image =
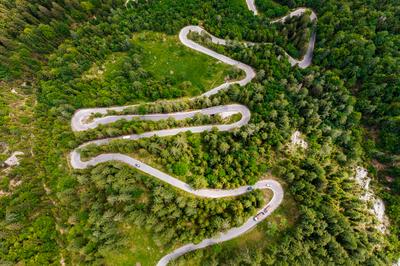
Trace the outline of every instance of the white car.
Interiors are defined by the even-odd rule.
[[[130,139],[130,136],[123,136],[122,139]]]
[[[264,212],[262,211],[260,212],[255,216],[253,218],[254,221],[259,221],[264,214]]]
[[[140,168],[140,164],[136,163],[135,162],[135,167]]]

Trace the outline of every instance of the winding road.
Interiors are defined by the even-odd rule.
[[[128,106],[104,108],[94,108],[77,110],[72,118],[71,125],[73,131],[83,131],[96,128],[100,125],[114,122],[121,119],[130,120],[135,119],[157,121],[172,118],[179,120],[193,117],[197,114],[210,115],[223,115],[241,113],[241,120],[230,124],[196,126],[161,130],[112,138],[101,139],[88,142],[78,147],[70,153],[70,164],[75,169],[84,169],[102,163],[110,161],[119,161],[127,164],[164,182],[193,195],[206,198],[217,198],[238,196],[249,192],[254,189],[270,189],[273,193],[273,198],[261,209],[269,208],[266,212],[260,211],[256,217],[251,217],[241,226],[219,234],[210,239],[205,239],[198,244],[187,244],[173,251],[162,258],[157,265],[164,266],[170,261],[188,252],[232,239],[239,236],[248,231],[270,215],[282,202],[284,193],[280,184],[274,180],[262,180],[251,186],[244,186],[234,189],[194,189],[186,183],[151,166],[124,154],[114,153],[102,154],[86,161],[82,161],[79,150],[88,145],[104,145],[115,139],[125,139],[134,140],[156,136],[172,136],[182,132],[190,131],[196,134],[216,128],[220,131],[228,131],[245,125],[250,121],[251,113],[246,106],[238,104],[229,104],[231,105],[218,106],[192,111],[163,114],[133,115],[107,115],[108,111],[122,112],[123,110],[133,106]],[[208,97],[234,84],[245,86],[255,77],[256,73],[252,67],[209,49],[187,38],[190,32],[202,33],[207,31],[197,26],[187,26],[180,31],[179,39],[185,46],[214,58],[225,63],[245,71],[245,77],[237,81],[227,82],[206,92],[198,97]],[[301,68],[305,68],[311,64],[315,40],[315,32],[310,39],[308,50],[302,60],[297,60],[287,55],[292,66],[297,65]],[[274,23],[285,22],[286,17],[298,16],[309,10],[301,7],[284,17],[271,22]],[[214,43],[222,45],[227,45],[226,41],[218,38],[208,33]],[[247,0],[248,7],[255,15],[259,14],[252,0]],[[89,121],[92,115],[100,112],[103,116],[95,118]],[[312,21],[316,20],[316,14],[312,10],[310,17]],[[257,44],[247,43],[253,45]]]

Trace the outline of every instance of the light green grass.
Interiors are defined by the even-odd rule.
[[[126,239],[126,243],[125,247],[119,248],[115,250],[109,251],[104,252],[105,261],[105,265],[120,266],[130,266],[135,265],[148,266],[154,266],[163,255],[163,254],[167,252],[158,247],[147,231],[134,225],[130,226],[126,225],[121,230],[125,233]]]
[[[188,48],[179,41],[178,36],[171,36],[160,33],[150,32],[143,32],[134,36],[133,43],[143,48],[143,54],[142,67],[151,73],[157,78],[162,79],[166,78],[172,81],[173,85],[183,88],[188,90],[190,96],[197,95],[223,83],[225,78],[230,74],[234,72],[234,68],[208,56]],[[184,86],[184,81],[189,81],[192,86]]]

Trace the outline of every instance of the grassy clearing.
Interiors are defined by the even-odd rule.
[[[107,78],[112,80],[116,76],[121,72],[124,66],[124,62],[129,61],[130,59],[128,53],[124,52],[116,52],[109,55],[102,63],[98,62],[92,65],[92,67],[83,74],[82,79],[85,80],[89,80],[96,79],[103,80]]]
[[[117,250],[106,251],[104,254],[105,260],[105,265],[120,266],[128,266],[135,265],[148,266],[154,266],[163,255],[165,252],[162,248],[158,247],[154,241],[149,234],[145,230],[133,225],[124,225],[121,229],[126,237],[126,246],[122,248],[118,248]]]
[[[161,33],[149,32],[143,32],[134,36],[133,40],[133,44],[143,48],[143,58],[142,67],[151,73],[157,78],[170,80],[176,86],[190,91],[188,95],[197,95],[223,83],[226,77],[231,76],[236,72],[235,68],[220,62],[208,56],[192,50],[181,44],[177,36],[169,36]]]

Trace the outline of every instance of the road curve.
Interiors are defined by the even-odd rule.
[[[314,30],[311,34],[306,53],[301,60],[298,60],[292,57],[285,52],[287,57],[289,61],[292,66],[297,65],[302,69],[306,68],[311,65],[313,52],[315,44],[316,38],[316,33]],[[298,8],[290,13],[286,16],[273,20],[272,23],[285,23],[286,19],[290,17],[299,16],[308,11],[310,11],[310,18],[311,22],[315,22],[317,19],[317,17],[314,11],[310,9],[306,8]],[[246,1],[250,1],[252,0],[248,0]]]
[[[168,264],[168,262],[178,257],[191,251],[204,248],[208,246],[230,240],[239,236],[248,231],[254,227],[260,222],[268,217],[281,203],[284,195],[283,190],[281,186],[277,181],[273,180],[262,180],[253,185],[251,189],[269,189],[274,192],[273,196],[269,203],[262,208],[264,209],[268,207],[268,211],[264,214],[256,221],[252,217],[239,227],[233,228],[214,237],[210,239],[205,239],[197,244],[193,244],[193,243],[185,245],[175,250],[169,254],[163,257],[157,264],[157,266],[164,266]],[[235,196],[240,195],[248,192],[247,187],[241,187],[232,191],[236,192]],[[209,190],[208,193],[214,193],[214,191]]]
[[[71,125],[73,131],[83,131],[96,128],[100,125],[107,124],[123,119],[128,120],[135,119],[157,121],[170,118],[180,120],[193,117],[197,114],[210,115],[240,113],[242,118],[238,121],[230,124],[196,126],[161,130],[112,138],[101,139],[88,142],[78,147],[70,153],[70,164],[75,169],[84,169],[102,163],[110,161],[119,161],[127,164],[162,181],[193,195],[206,198],[215,198],[232,197],[242,195],[254,189],[270,189],[273,193],[273,197],[265,207],[258,213],[257,218],[251,217],[241,226],[229,230],[209,239],[205,239],[197,244],[187,244],[177,249],[165,256],[158,262],[157,266],[165,266],[170,261],[188,252],[232,239],[248,231],[270,215],[282,202],[284,193],[280,184],[274,180],[262,180],[251,186],[244,186],[234,189],[194,189],[186,183],[151,166],[124,154],[114,153],[102,154],[85,161],[81,160],[80,149],[90,145],[103,145],[117,139],[125,139],[134,140],[156,136],[172,136],[182,132],[189,131],[193,133],[199,133],[216,128],[220,131],[228,131],[245,125],[249,122],[251,114],[247,106],[236,104],[218,106],[192,111],[163,114],[131,115],[107,115],[108,111],[121,112],[130,106],[85,109],[77,110],[72,118]],[[227,82],[204,93],[199,97],[208,97],[234,84],[244,86],[250,82],[256,74],[253,68],[245,64],[211,50],[187,38],[189,32],[205,32],[205,30],[197,26],[186,26],[179,32],[179,39],[185,46],[210,56],[227,64],[237,67],[245,72],[245,77],[237,81]],[[315,40],[315,32],[311,37],[307,52],[302,60],[297,60],[287,55],[292,66],[297,65],[301,68],[305,68],[311,64]],[[304,8],[300,8],[283,17],[271,23],[285,22],[287,17],[300,15],[308,10]],[[208,33],[215,44],[227,45],[226,41]],[[253,0],[247,0],[248,7],[256,15],[258,14]],[[95,118],[89,121],[92,115],[100,112],[103,116]],[[316,20],[315,12],[311,12],[310,17],[312,21]],[[265,208],[269,209],[264,212]],[[257,44],[247,43],[251,45]]]
[[[306,53],[301,60],[298,60],[292,57],[288,54],[285,52],[286,56],[287,56],[289,61],[292,66],[298,65],[299,67],[303,69],[311,65],[313,52],[315,44],[316,38],[316,34],[314,30],[311,35]],[[314,23],[317,19],[316,13],[312,10],[308,8],[297,8],[297,9],[291,12],[287,15],[277,19],[271,21],[271,23],[284,23],[288,17],[300,16],[304,13],[308,11],[310,11],[310,20]],[[255,0],[246,0],[246,4],[247,4],[249,10],[253,12],[254,15],[258,15],[258,11],[255,5]]]
[[[216,128],[220,131],[228,131],[245,125],[249,122],[251,115],[250,111],[246,106],[237,104],[230,104],[232,105],[217,106],[194,111],[172,113],[166,114],[133,115],[121,116],[111,116],[97,119],[86,125],[90,128],[94,128],[100,124],[110,123],[124,118],[128,120],[135,118],[145,120],[157,121],[172,118],[179,120],[189,118],[193,118],[196,114],[213,115],[227,113],[240,113],[242,118],[238,121],[230,124],[214,125],[208,125],[188,127],[161,130],[148,132],[140,134],[134,134],[112,138],[108,138],[91,141],[81,145],[70,153],[70,160],[71,166],[75,169],[84,169],[90,166],[93,166],[106,161],[117,160],[130,164],[133,162],[133,167],[137,164],[145,167],[137,167],[141,170],[166,182],[188,192],[193,192],[193,189],[187,190],[188,185],[183,186],[176,181],[182,182],[174,178],[160,178],[166,176],[166,174],[159,174],[162,172],[153,170],[144,171],[147,166],[143,163],[134,159],[127,159],[128,156],[116,154],[103,154],[82,162],[79,150],[89,145],[103,145],[108,143],[113,140],[120,139],[135,140],[157,136],[161,137],[177,135],[181,132],[191,131],[193,133],[199,133]]]
[[[253,12],[254,15],[258,15],[258,11],[255,5],[255,0],[246,0],[246,4],[247,4],[249,10]]]

